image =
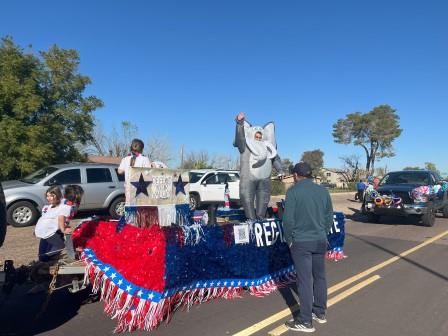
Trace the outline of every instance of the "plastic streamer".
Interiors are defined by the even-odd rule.
[[[175,223],[178,225],[190,225],[192,224],[190,208],[189,209],[189,204],[177,204],[175,205],[176,213],[176,219]]]
[[[142,228],[149,227],[153,225],[159,225],[158,210],[156,206],[127,206],[125,209],[125,214],[126,222],[135,226]]]

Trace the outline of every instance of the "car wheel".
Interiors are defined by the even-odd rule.
[[[118,219],[123,216],[125,215],[125,198],[124,196],[120,196],[113,201],[109,207],[109,212],[110,216],[114,218],[114,219]]]
[[[35,206],[31,202],[25,201],[20,201],[13,204],[8,208],[7,213],[7,219],[8,223],[14,227],[24,227],[34,225],[37,221],[39,214]]]
[[[368,222],[373,223],[379,223],[380,219],[380,215],[379,215],[372,213],[367,213]]]
[[[433,207],[431,206],[428,207],[428,212],[423,215],[422,215],[421,219],[422,221],[422,225],[427,227],[431,227],[434,225],[435,221],[435,212]]]
[[[448,218],[448,205],[445,205],[442,209],[442,213],[444,218]]]
[[[190,210],[197,210],[199,208],[200,204],[200,199],[199,195],[195,194],[190,194],[189,202],[190,208]]]

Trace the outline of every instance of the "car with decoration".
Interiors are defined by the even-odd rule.
[[[40,212],[42,208],[46,203],[45,193],[49,186],[56,185],[64,186],[70,184],[76,184],[81,186],[84,190],[84,194],[79,211],[103,210],[107,210],[112,218],[118,218],[124,214],[125,199],[124,182],[124,175],[119,175],[117,171],[118,166],[113,164],[81,163],[71,163],[69,164],[61,164],[51,165],[41,169],[21,179],[2,182],[5,196],[7,213],[7,223],[16,227],[22,227],[34,225],[40,216]]]
[[[239,183],[240,179],[239,175],[239,171],[233,170],[205,169],[200,169],[198,170],[191,170],[189,174],[189,186],[190,208],[191,210],[195,210],[206,204],[219,203],[224,203],[225,199],[226,188],[228,188],[229,198],[232,205],[239,205],[240,198],[239,191]]]
[[[374,222],[378,222],[381,216],[410,216],[417,217],[424,226],[433,226],[435,222],[435,216],[437,212],[441,212],[444,217],[448,217],[448,182],[441,177],[438,173],[427,170],[405,170],[387,173],[381,180],[376,190],[370,185],[366,190],[362,210],[368,217],[369,221]]]

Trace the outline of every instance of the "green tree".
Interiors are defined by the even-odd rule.
[[[404,167],[403,170],[421,170],[423,169],[417,166],[406,166],[408,167]]]
[[[366,155],[366,171],[371,174],[374,170],[376,160],[386,157],[391,157],[395,155],[393,148],[392,143],[402,132],[399,126],[399,117],[394,109],[387,105],[379,105],[369,112],[363,114],[359,112],[349,114],[343,119],[339,119],[333,126],[333,135],[335,143],[346,144],[353,144],[357,146],[361,146],[365,151]]]
[[[431,162],[425,162],[425,168],[426,170],[430,170],[439,174],[440,176],[440,173],[435,164]]]
[[[289,174],[290,170],[294,165],[294,164],[289,158],[285,158],[281,160],[282,162],[282,166],[285,173],[285,174]]]
[[[323,159],[324,153],[319,149],[318,149],[310,151],[306,151],[302,154],[301,161],[303,161],[307,163],[311,166],[313,176],[319,176],[322,168],[323,166]]]
[[[84,90],[91,82],[89,78],[78,73],[79,59],[78,51],[71,49],[62,49],[56,46],[51,47],[48,51],[43,51],[36,55],[25,51],[19,46],[15,44],[12,38],[6,37],[1,40],[0,45],[0,136],[1,140],[0,145],[0,177],[4,179],[19,177],[45,165],[84,159],[79,150],[79,144],[85,144],[92,138],[93,121],[92,112],[103,105],[101,100],[93,96],[83,97]]]

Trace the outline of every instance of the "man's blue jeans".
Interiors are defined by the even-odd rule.
[[[297,285],[300,307],[299,318],[300,322],[308,323],[312,323],[312,311],[317,315],[325,314],[327,306],[327,289],[325,265],[325,255],[327,248],[327,240],[320,240],[318,241],[312,241],[294,242],[290,248],[291,254],[295,267],[297,275]]]

